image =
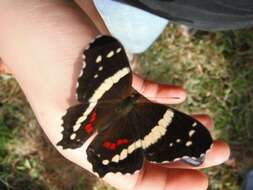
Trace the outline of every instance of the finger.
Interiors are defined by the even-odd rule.
[[[163,169],[157,166],[149,164],[146,164],[144,170],[142,170],[142,171],[134,189],[135,190],[154,190],[152,189],[161,190],[173,190],[171,189],[183,190],[187,189],[189,190],[202,189],[206,189],[207,187],[208,182],[207,181],[207,177],[202,173],[198,171],[189,170],[169,169]]]
[[[160,164],[163,165],[164,167],[171,168],[182,168],[193,169],[197,169],[209,167],[221,164],[228,160],[228,159],[230,155],[230,151],[229,146],[225,143],[221,141],[215,141],[213,144],[212,148],[207,152],[204,163],[198,167],[194,167],[188,164],[186,164],[182,162],[178,162],[167,164]]]
[[[138,173],[131,175],[112,174],[108,174],[104,180],[108,182],[112,185],[118,189],[125,190],[175,190],[173,189],[182,190],[202,190],[206,189],[208,185],[208,181],[206,176],[202,173],[200,171],[194,170],[181,169],[169,168],[160,167],[157,165],[151,164],[146,162],[143,169]]]
[[[212,118],[207,115],[202,114],[200,115],[193,115],[191,116],[197,120],[210,131],[213,129],[214,125]]]
[[[140,76],[134,74],[133,77],[133,82],[132,86],[140,93],[142,94],[147,98],[152,101],[165,104],[175,104],[180,103],[184,101],[186,97],[186,92],[183,88],[171,85],[159,84],[158,83],[147,80],[142,79]]]

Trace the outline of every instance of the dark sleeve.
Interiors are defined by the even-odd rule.
[[[186,0],[126,0],[113,0],[129,4],[173,21],[184,24],[197,29],[204,30],[214,31],[235,29],[246,28],[253,26],[253,4],[251,0]]]

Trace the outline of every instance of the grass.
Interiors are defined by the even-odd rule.
[[[37,159],[30,155],[27,149],[22,149],[21,145],[23,145],[22,141],[24,141],[22,131],[25,126],[31,126],[32,131],[32,123],[30,119],[32,112],[26,102],[16,82],[12,79],[7,79],[1,78],[0,95],[1,104],[0,109],[0,131],[1,129],[0,138],[0,189],[6,190],[13,189],[20,189],[20,187],[25,187],[29,190],[36,189],[42,189],[43,185],[40,181],[40,174],[42,169],[39,164]],[[19,148],[20,152],[16,152]],[[17,147],[18,149],[14,148]]]
[[[156,43],[145,53],[138,58],[137,71],[147,78],[166,83],[181,85],[187,89],[188,95],[186,102],[176,107],[191,113],[208,113],[214,118],[216,128],[214,132],[215,137],[223,139],[231,145],[232,153],[230,162],[218,167],[205,170],[209,176],[210,182],[209,190],[236,190],[240,189],[244,173],[253,166],[253,149],[251,145],[253,130],[253,71],[252,67],[253,61],[253,30],[244,30],[232,32],[213,33],[199,32],[191,38],[183,37],[174,26],[170,26],[164,32]],[[0,189],[6,190],[41,189],[59,190],[64,189],[75,189],[112,190],[109,186],[95,179],[77,166],[73,165],[61,157],[50,145],[40,129],[29,106],[20,89],[14,79],[1,76],[0,81]]]

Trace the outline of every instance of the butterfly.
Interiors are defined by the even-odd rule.
[[[56,144],[64,149],[75,149],[81,147],[84,143],[92,134],[97,133],[97,135],[89,145],[86,151],[88,160],[92,165],[93,171],[102,177],[111,172],[115,173],[119,172],[123,174],[132,174],[141,169],[145,160],[154,163],[167,163],[181,160],[194,166],[200,165],[204,160],[205,155],[212,145],[212,138],[209,132],[203,125],[193,118],[170,107],[160,104],[151,102],[132,88],[132,72],[130,68],[128,59],[124,48],[118,40],[110,36],[99,36],[83,51],[83,67],[77,83],[76,94],[79,103],[69,108],[63,118],[63,124],[62,139]]]

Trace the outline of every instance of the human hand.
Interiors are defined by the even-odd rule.
[[[68,2],[59,0],[43,0],[45,1],[34,0],[29,2],[24,0],[14,1],[7,1],[0,1],[0,21],[1,25],[0,36],[0,55],[3,61],[8,67],[21,86],[27,98],[33,109],[40,124],[54,146],[61,138],[61,118],[65,113],[67,108],[75,103],[75,84],[81,67],[80,56],[83,49],[99,32],[93,23],[81,9],[72,2]],[[119,189],[125,190],[158,189],[187,189],[191,190],[200,189],[205,189],[207,186],[207,179],[205,175],[196,170],[190,170],[190,166],[181,163],[157,165],[145,163],[144,168],[140,173],[129,176],[125,176],[117,174],[110,174],[105,177],[106,181]],[[159,102],[172,104],[182,102],[185,98],[186,94],[184,90],[178,87],[165,85],[159,86],[159,85],[148,81],[144,82],[140,77],[134,76],[133,86],[147,96]],[[217,140],[214,145],[207,155],[206,160],[202,167],[207,167],[219,164],[223,162],[228,158],[229,152],[227,145]],[[91,171],[90,165],[85,158],[85,149],[90,141],[82,147],[74,150],[64,150],[59,147],[56,147],[63,156],[86,169]],[[212,128],[212,122],[208,116],[195,116],[201,122],[208,128]],[[169,99],[161,99],[164,95]],[[83,4],[80,0],[78,4]]]

